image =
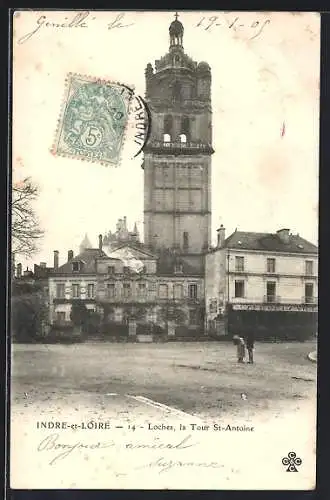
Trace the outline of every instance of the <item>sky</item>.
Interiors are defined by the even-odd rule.
[[[189,12],[179,12],[179,19],[184,25],[183,47],[186,53],[196,61],[208,61],[212,72],[213,145],[215,152],[212,157],[212,243],[216,241],[216,229],[223,223],[227,236],[236,229],[245,231],[272,232],[284,227],[316,244],[318,236],[318,185],[320,18],[317,13]],[[30,259],[19,259],[25,267],[41,262],[53,263],[53,250],[60,250],[60,265],[66,261],[68,249],[77,253],[85,232],[94,246],[98,246],[98,235],[115,229],[117,219],[126,215],[130,229],[135,222],[143,235],[143,183],[142,156],[132,159],[133,143],[131,134],[127,133],[119,164],[116,168],[50,154],[64,97],[66,76],[69,72],[100,78],[133,86],[137,95],[145,96],[145,67],[168,52],[169,42],[168,29],[175,12],[91,12],[85,14],[84,26],[67,26],[78,13],[70,11],[22,11],[15,14],[13,25],[13,183],[30,176],[40,189],[40,197],[34,206],[46,235],[40,243],[40,251]]]

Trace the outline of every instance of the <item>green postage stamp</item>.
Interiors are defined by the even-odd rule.
[[[54,155],[76,158],[87,161],[96,162],[108,165],[118,165],[124,140],[128,117],[128,111],[130,100],[133,94],[132,90],[124,85],[77,74],[70,73],[66,80],[65,98],[58,123],[55,140],[51,150]]]

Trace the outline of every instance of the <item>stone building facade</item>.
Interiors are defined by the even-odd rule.
[[[85,249],[73,258],[72,252],[68,252],[67,262],[57,267],[58,256],[55,252],[55,268],[49,279],[49,318],[51,324],[69,322],[72,305],[76,301],[83,302],[88,310],[99,313],[105,326],[110,323],[128,325],[131,320],[137,323],[159,325],[165,333],[175,335],[177,326],[189,327],[191,332],[200,332],[204,323],[204,281],[193,269],[172,254],[153,254],[145,245],[134,242],[118,242],[118,246],[107,253],[102,249],[102,236],[99,236],[99,248]]]
[[[218,231],[218,246],[206,255],[205,293],[206,309],[206,329],[222,334],[243,332],[252,327],[256,332],[263,331],[265,336],[269,336],[271,331],[276,335],[281,329],[308,328],[311,334],[316,331],[316,323],[318,292],[318,248],[298,235],[291,234],[288,229],[281,229],[274,234],[237,231],[225,239],[225,229],[221,226]]]
[[[182,23],[176,18],[169,27],[170,45],[168,53],[155,62],[154,68],[149,62],[145,70],[146,86],[145,98],[150,111],[152,123],[151,134],[144,150],[144,241],[147,246],[156,250],[167,248],[180,252],[183,259],[195,267],[202,276],[203,270],[203,252],[210,245],[211,217],[211,158],[212,152],[211,69],[206,62],[196,63],[183,50],[183,37],[184,29]]]

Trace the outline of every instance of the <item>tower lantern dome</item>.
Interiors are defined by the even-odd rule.
[[[175,20],[171,23],[169,28],[170,40],[170,47],[182,47],[183,38],[184,30],[183,24],[179,21],[178,20],[178,13],[176,12],[175,16]]]
[[[200,72],[210,71],[210,67],[208,63],[204,61],[203,61],[199,63],[197,67],[197,70]]]

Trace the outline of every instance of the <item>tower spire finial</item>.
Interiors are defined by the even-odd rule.
[[[174,16],[176,18],[172,22],[169,28],[170,40],[170,47],[180,47],[182,48],[183,41],[183,37],[184,29],[182,24],[178,19],[179,15],[177,11]]]

